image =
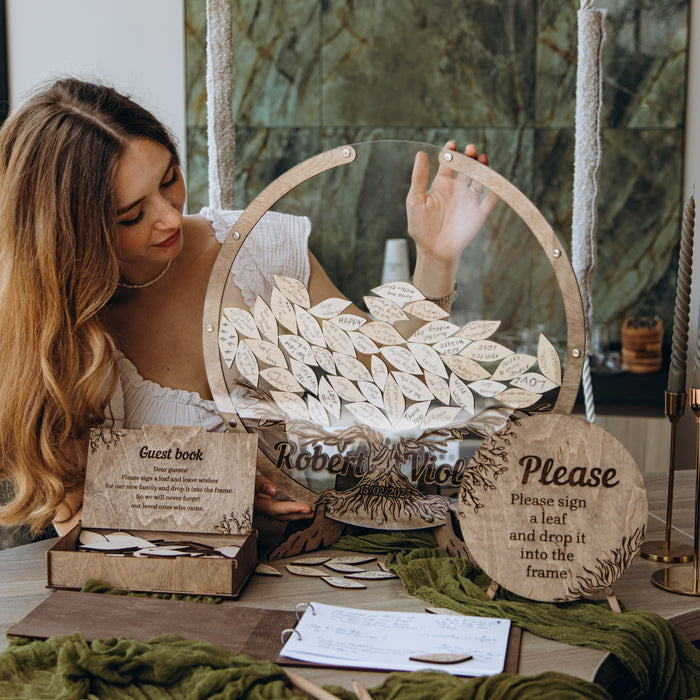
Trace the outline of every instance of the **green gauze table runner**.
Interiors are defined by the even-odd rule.
[[[44,641],[21,640],[0,654],[0,697],[4,700],[202,700],[288,700],[305,696],[295,692],[280,666],[241,654],[236,654],[207,643],[181,639],[174,635],[163,635],[148,642],[140,642],[130,639],[111,639],[87,643],[79,633],[58,635]],[[547,673],[531,677],[507,674],[464,680],[440,672],[390,673],[381,684],[370,691],[375,700],[556,700],[611,700],[610,695],[598,685],[557,673]],[[329,690],[345,700],[355,700],[354,694],[340,687],[326,686]]]
[[[389,553],[386,565],[399,576],[406,590],[434,606],[449,608],[467,615],[508,618],[520,627],[542,637],[569,644],[589,647],[614,654],[630,673],[637,686],[627,697],[665,700],[691,698],[700,694],[700,653],[679,630],[655,613],[635,610],[613,613],[606,602],[583,601],[560,604],[534,602],[520,598],[500,589],[493,601],[485,593],[491,580],[477,567],[467,560],[453,557],[438,548]]]

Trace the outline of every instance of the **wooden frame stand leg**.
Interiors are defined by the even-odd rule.
[[[291,534],[288,538],[272,550],[267,559],[274,560],[297,555],[306,552],[316,550],[335,543],[345,533],[346,524],[327,518],[325,514],[325,507],[321,506],[316,509],[314,518],[308,526]]]

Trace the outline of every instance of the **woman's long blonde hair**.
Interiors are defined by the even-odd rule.
[[[177,150],[169,132],[152,114],[112,88],[67,77],[36,93],[11,114],[0,130],[0,479],[8,479],[12,500],[0,508],[0,524],[28,523],[34,531],[46,525],[69,492],[80,487],[84,479],[85,439],[90,427],[102,423],[118,380],[113,343],[98,314],[114,294],[119,277],[116,208],[112,185],[117,164],[130,138],[148,138],[165,146],[177,160]]]

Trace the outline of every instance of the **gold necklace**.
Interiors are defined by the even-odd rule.
[[[144,283],[140,284],[133,284],[122,282],[118,282],[118,286],[125,288],[132,289],[139,289],[148,287],[154,284],[160,280],[168,271],[174,259],[174,258],[167,262],[165,267],[157,276],[150,280]]]

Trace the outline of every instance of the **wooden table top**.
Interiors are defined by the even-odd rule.
[[[285,571],[282,577],[253,576],[238,600],[222,604],[293,610],[300,601],[316,600],[320,602],[367,609],[388,609],[398,611],[424,612],[425,602],[407,594],[398,580],[372,581],[365,590],[335,590],[319,579],[294,576]],[[46,564],[44,552],[56,541],[53,539],[0,551],[0,629],[4,630],[16,623],[50,595],[52,590],[46,588]],[[654,611],[668,619],[700,609],[700,601],[696,597],[672,593],[659,589],[650,582],[651,574],[664,566],[638,557],[615,585],[616,597],[627,607]],[[525,632],[522,638],[519,673],[534,674],[551,670],[564,671],[592,681],[605,654],[596,650],[560,644]],[[693,544],[695,471],[678,472],[675,480],[674,527],[672,539],[674,544]],[[649,476],[646,480],[649,502],[648,540],[663,540],[668,476]],[[377,672],[344,671],[336,669],[305,668],[302,673],[317,684],[337,683],[351,690],[353,678],[357,678],[367,687],[373,687],[381,682],[385,674]],[[4,635],[0,639],[0,651],[8,646],[8,642]],[[283,562],[274,562],[277,568],[284,570]]]

